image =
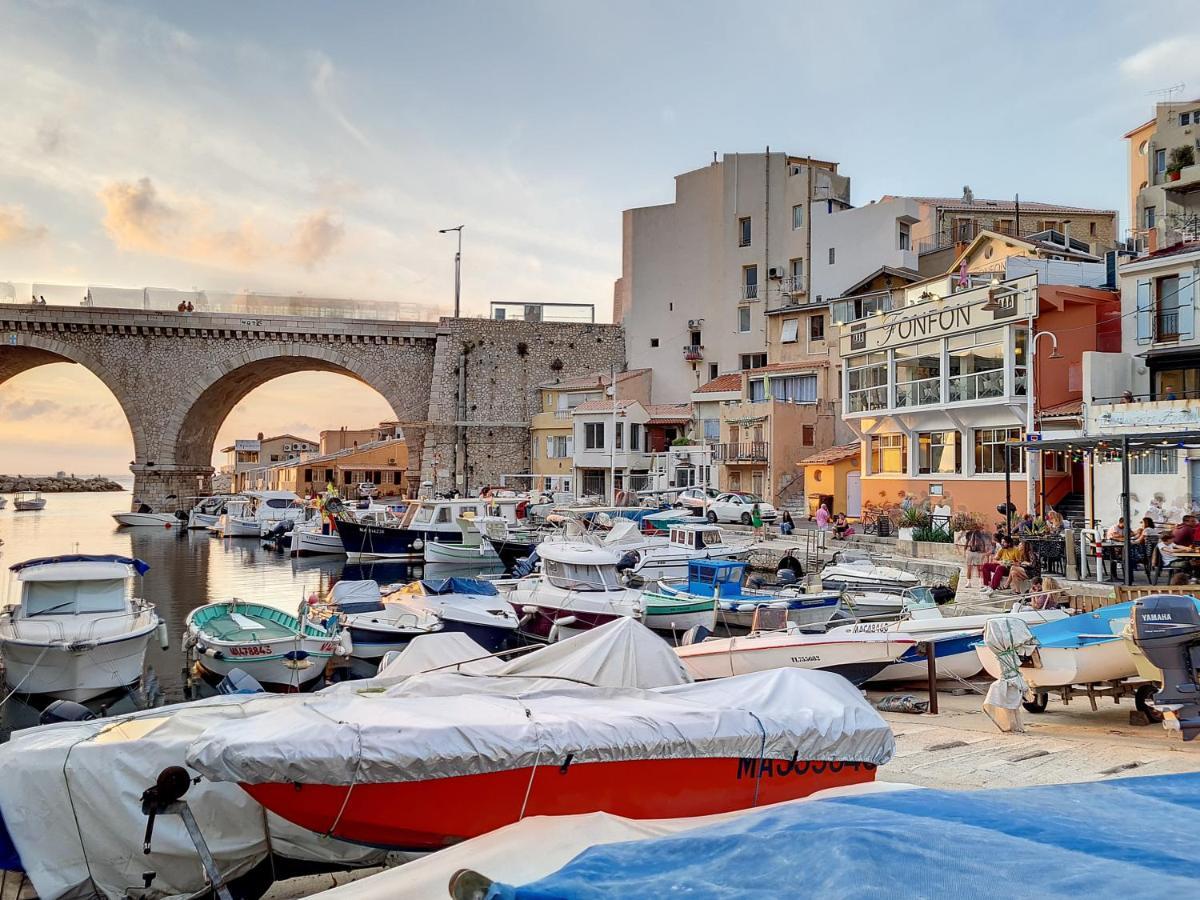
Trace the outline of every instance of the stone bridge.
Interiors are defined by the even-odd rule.
[[[299,371],[330,371],[355,378],[379,391],[403,424],[412,459],[421,465],[422,476],[444,488],[457,483],[463,490],[494,482],[500,474],[529,471],[528,420],[538,407],[537,384],[624,363],[624,337],[619,326],[442,319],[438,324],[354,320],[0,304],[0,384],[28,369],[58,361],[84,365],[112,391],[126,416],[134,440],[134,494],[160,510],[171,510],[186,498],[208,491],[213,470],[211,459],[217,431],[236,404],[254,389],[277,377]]]

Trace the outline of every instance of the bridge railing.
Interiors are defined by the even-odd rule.
[[[272,315],[311,318],[361,319],[391,321],[434,321],[448,312],[439,308],[409,302],[360,300],[299,295],[158,288],[131,288],[10,282],[0,281],[0,304],[28,304],[45,302],[47,306],[94,307],[155,311],[175,311],[192,306],[188,311],[245,315]]]

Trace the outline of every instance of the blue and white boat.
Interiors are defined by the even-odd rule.
[[[388,558],[420,560],[424,558],[426,544],[433,542],[460,544],[463,536],[457,520],[468,513],[475,518],[484,516],[487,510],[488,500],[481,498],[459,498],[457,499],[421,501],[410,503],[399,520],[388,522],[361,522],[346,514],[339,517],[337,529],[347,556],[350,560]]]
[[[373,580],[343,580],[337,582],[327,596],[323,612],[339,616],[344,629],[349,633],[352,647],[351,656],[367,662],[377,662],[387,653],[404,649],[414,637],[443,630],[442,621],[436,614],[400,603],[384,603],[379,584]]]
[[[519,625],[519,618],[492,583],[480,579],[460,577],[450,577],[442,579],[427,579],[413,582],[384,598],[385,604],[402,604],[405,608],[440,619],[444,631],[462,633],[491,653],[514,645]]]
[[[688,597],[714,599],[717,603],[717,622],[730,627],[750,628],[758,608],[782,609],[787,612],[787,621],[800,626],[826,624],[839,610],[840,592],[803,593],[797,586],[772,589],[747,589],[743,584],[750,562],[741,560],[700,559],[689,561],[687,581],[682,583],[662,582],[657,591],[666,596],[680,598]]]

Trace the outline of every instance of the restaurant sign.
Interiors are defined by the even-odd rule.
[[[843,356],[972,331],[1029,318],[1037,296],[1037,279],[1035,274],[1003,282],[998,288],[984,287],[961,291],[941,299],[937,298],[907,306],[881,316],[872,317],[843,329],[839,344],[839,353]],[[984,308],[993,289],[995,293],[993,308]]]

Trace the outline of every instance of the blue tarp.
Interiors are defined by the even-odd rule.
[[[494,885],[488,900],[579,900],[616,897],[825,898],[953,897],[959,900],[978,898],[1062,897],[1110,898],[1195,896],[1200,877],[1200,773],[1077,784],[960,792],[923,789],[792,804],[670,837],[591,847],[553,874],[524,887]]]
[[[115,555],[68,554],[64,555],[31,559],[10,566],[10,570],[16,572],[28,567],[46,564],[73,562],[112,562],[132,566],[139,575],[143,575],[151,568],[147,563],[139,559]]]
[[[443,579],[423,580],[422,584],[428,594],[436,595],[457,594],[469,594],[489,596],[494,596],[498,594],[497,588],[489,582],[483,580],[464,577],[451,577]]]

